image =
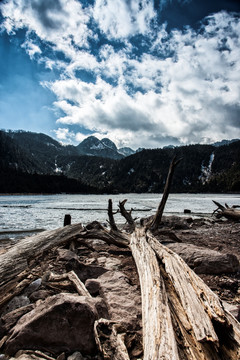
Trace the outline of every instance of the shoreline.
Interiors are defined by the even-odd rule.
[[[147,192],[142,193],[134,192],[124,192],[114,193],[116,192],[110,193],[105,193],[107,192],[99,193],[69,193],[65,192],[59,193],[43,193],[39,192],[41,193],[0,193],[0,196],[40,196],[69,195],[97,195],[95,196],[102,195],[118,195],[125,194],[123,195],[134,194],[155,194],[162,195],[162,191],[161,193]],[[172,192],[168,195],[184,194],[195,195],[199,194],[200,195],[239,195],[240,198],[240,191],[235,191],[237,192],[231,191],[233,192]]]

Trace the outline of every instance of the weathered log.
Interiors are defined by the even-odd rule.
[[[70,214],[66,214],[64,218],[64,226],[71,225],[71,215]]]
[[[115,220],[113,214],[112,199],[109,199],[108,204],[108,212],[109,222],[110,226],[113,231],[118,231],[118,228],[115,222]]]
[[[126,199],[122,201],[118,204],[120,211],[121,215],[125,218],[129,226],[129,232],[130,232],[134,231],[136,225],[134,219],[133,219],[131,214],[132,210],[128,211],[125,208],[125,204],[127,201],[127,199]]]
[[[225,204],[225,206],[221,205],[219,202],[212,200],[217,206],[217,209],[212,213],[214,214],[216,213],[218,218],[224,217],[230,220],[236,221],[240,221],[240,210],[235,209],[239,206],[237,206],[229,207],[228,204]]]
[[[163,279],[160,274],[159,267],[155,252],[153,250],[146,241],[146,236],[143,229],[141,229],[132,234],[130,246],[137,268],[141,287],[142,305],[143,336],[144,354],[144,360],[161,359],[177,360],[179,359],[176,341],[175,339],[170,310],[168,304],[168,299]]]
[[[5,253],[0,256],[0,271],[1,277],[0,282],[0,286],[12,279],[21,272],[28,267],[28,265],[31,259],[37,256],[45,251],[57,246],[61,245],[77,237],[82,228],[82,224],[74,224],[76,225],[71,225],[55,230],[45,231],[37,235],[23,239]]]
[[[99,349],[105,360],[130,360],[128,352],[124,341],[125,333],[118,330],[121,330],[119,324],[106,319],[101,319],[95,322],[94,327],[95,338]]]
[[[164,190],[161,201],[159,205],[156,213],[153,219],[149,225],[149,228],[152,230],[150,231],[155,231],[159,226],[160,225],[163,213],[169,194],[173,176],[175,168],[181,160],[181,159],[176,160],[176,155],[171,162],[168,173],[167,179],[165,185]]]
[[[186,359],[190,360],[201,359],[209,360],[232,359],[240,358],[240,324],[225,310],[217,296],[207,286],[187,265],[179,256],[158,242],[150,232],[144,233],[143,229],[134,231],[131,237],[130,247],[136,264],[141,286],[142,300],[143,332],[144,354],[144,360],[157,359]]]

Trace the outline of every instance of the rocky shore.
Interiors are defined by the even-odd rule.
[[[79,241],[75,235],[59,245],[55,245],[35,254],[28,258],[26,268],[8,281],[2,281],[0,288],[0,359],[46,359],[50,360],[117,359],[126,359],[137,360],[143,358],[142,330],[142,315],[141,292],[138,273],[130,249],[108,243],[93,237]],[[162,226],[156,237],[159,242],[181,256],[185,261],[223,301],[223,306],[231,312],[239,321],[240,291],[240,270],[239,266],[240,254],[240,224],[226,220],[181,218],[170,217],[162,219]],[[7,245],[0,251],[0,259],[11,250]],[[85,231],[91,230],[91,224]],[[123,352],[127,351],[125,358]]]

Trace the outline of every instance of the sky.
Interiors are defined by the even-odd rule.
[[[1,0],[0,5],[0,129],[23,130],[45,133],[63,143],[77,144],[92,134],[100,139],[107,137],[116,143],[118,147],[128,146],[134,149],[141,147],[157,148],[169,145],[181,145],[197,143],[207,144],[224,139],[240,138],[240,0],[12,0]]]

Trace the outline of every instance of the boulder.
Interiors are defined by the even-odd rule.
[[[93,328],[95,320],[99,317],[95,305],[99,301],[87,297],[74,294],[61,293],[48,298],[37,306],[30,312],[26,314],[21,318],[13,329],[11,336],[6,342],[5,347],[5,353],[12,356],[20,349],[28,349],[46,351],[55,355],[64,352],[71,352],[79,351],[83,354],[91,355],[95,353],[96,347]]]
[[[79,352],[75,352],[66,359],[68,360],[84,360],[84,359],[81,353]]]
[[[132,286],[129,280],[125,274],[119,271],[108,271],[93,282],[92,283],[89,279],[86,283],[86,287],[90,289],[90,290],[97,287],[97,281],[99,284],[99,295],[103,298],[108,310],[109,318],[113,321],[120,323],[124,322],[125,323],[132,324],[136,323],[136,319],[141,319],[141,300],[140,289],[136,285]]]
[[[239,266],[239,262],[236,256],[232,254],[224,254],[217,251],[206,248],[196,246],[191,244],[183,243],[172,243],[167,245],[168,249],[169,248],[179,255],[188,265],[191,268],[198,274],[214,274],[233,273],[238,271]]]
[[[11,329],[21,317],[30,311],[32,311],[34,307],[33,303],[28,305],[24,306],[16,309],[6,314],[1,317],[0,326],[0,334],[1,336]]]
[[[19,308],[26,306],[30,304],[30,302],[29,298],[25,295],[20,295],[12,298],[4,307],[2,311],[2,315],[4,315]]]

